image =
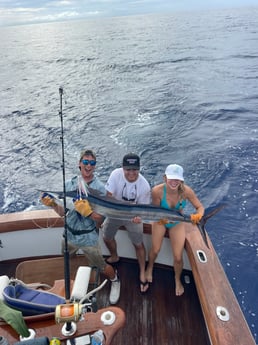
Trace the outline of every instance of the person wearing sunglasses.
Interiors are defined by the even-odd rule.
[[[105,186],[95,174],[96,162],[96,154],[91,150],[87,149],[83,151],[82,150],[79,161],[79,168],[80,172],[79,176],[74,176],[71,180],[66,182],[66,191],[77,191],[78,196],[74,201],[74,209],[69,209],[66,217],[67,227],[67,240],[69,253],[71,257],[75,255],[79,249],[82,250],[88,262],[88,266],[97,266],[111,282],[111,287],[109,300],[111,304],[116,304],[120,296],[120,281],[117,272],[112,265],[105,262],[100,249],[98,241],[99,235],[99,229],[104,219],[101,215],[93,212],[87,200],[83,198],[83,191],[88,186],[100,192],[101,194],[106,195]],[[56,203],[54,198],[45,192],[41,197],[42,203],[46,206],[53,207],[58,214],[62,216],[64,215],[63,207]],[[64,240],[62,243],[62,251],[64,251]]]
[[[166,167],[164,178],[164,183],[157,185],[152,188],[152,204],[158,206],[168,209],[173,209],[181,212],[182,214],[188,200],[197,212],[191,215],[191,219],[192,223],[197,224],[201,219],[204,213],[204,207],[192,189],[184,183],[183,168],[177,164],[171,164]],[[165,220],[152,223],[152,245],[149,252],[148,265],[146,271],[147,282],[152,283],[153,277],[153,266],[161,247],[164,236],[167,230],[170,240],[174,262],[175,282],[175,294],[180,297],[184,292],[184,288],[181,281],[181,275],[183,267],[183,252],[186,234],[185,233],[185,222],[179,222],[169,223]]]
[[[150,185],[140,172],[140,160],[139,156],[133,153],[129,153],[123,157],[122,167],[116,169],[111,172],[105,187],[108,195],[113,197],[118,200],[138,204],[150,204]],[[119,257],[117,251],[117,244],[115,238],[118,229],[123,225],[126,229],[130,239],[135,248],[136,256],[138,260],[140,271],[140,290],[142,293],[146,292],[149,286],[145,277],[145,267],[146,253],[143,241],[143,225],[141,220],[139,217],[135,217],[130,221],[107,218],[105,221],[102,228],[104,241],[110,253],[110,257],[105,260],[110,264],[117,264],[119,261]]]

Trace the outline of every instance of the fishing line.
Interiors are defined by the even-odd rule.
[[[64,241],[64,265],[65,287],[65,291],[66,299],[69,300],[70,298],[70,270],[69,255],[68,244],[67,235],[68,231],[67,224],[67,220],[66,213],[67,215],[66,198],[66,185],[65,180],[66,182],[65,173],[65,168],[64,147],[64,136],[63,115],[62,103],[63,95],[63,88],[61,87],[59,88],[60,102],[60,111],[59,111],[61,126],[61,136],[60,136],[62,152],[62,163],[61,168],[62,166],[63,180],[63,193],[64,199],[63,197],[64,215],[64,235],[63,233]]]

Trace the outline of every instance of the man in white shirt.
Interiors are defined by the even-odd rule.
[[[108,195],[112,196],[116,199],[121,201],[125,200],[137,204],[150,204],[151,198],[151,189],[148,182],[139,171],[140,169],[140,160],[139,156],[133,153],[129,153],[123,157],[123,167],[113,170],[105,186]],[[143,225],[141,219],[138,217],[134,217],[132,221],[120,220],[109,218],[105,220],[103,227],[103,235],[104,241],[111,254],[109,258],[105,261],[110,264],[118,263],[119,259],[115,237],[118,229],[122,226],[124,226],[128,232],[129,237],[134,245],[140,269],[140,292],[146,292],[148,288],[148,283],[145,277],[145,269],[146,251],[143,242]]]

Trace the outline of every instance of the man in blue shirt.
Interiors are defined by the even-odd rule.
[[[115,304],[119,300],[120,292],[120,282],[117,273],[111,265],[106,263],[102,255],[98,240],[99,239],[98,230],[103,221],[103,217],[100,215],[92,211],[87,201],[80,198],[83,189],[89,187],[98,191],[104,195],[106,194],[105,185],[94,175],[96,164],[96,156],[93,151],[87,149],[81,153],[79,162],[80,176],[76,176],[66,183],[66,191],[78,191],[78,199],[74,203],[74,208],[69,210],[66,217],[67,227],[67,243],[70,256],[75,255],[79,249],[82,251],[87,259],[89,266],[97,266],[111,282],[110,301],[111,304]],[[62,216],[64,215],[63,207],[57,204],[51,196],[45,194],[41,199],[42,203],[47,206],[53,207],[58,214]],[[62,248],[62,252],[64,249],[64,241],[63,239]]]

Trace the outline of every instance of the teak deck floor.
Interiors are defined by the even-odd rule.
[[[166,269],[156,266],[154,270],[154,280],[146,294],[140,294],[138,278],[139,274],[137,263],[130,260],[121,260],[118,269],[121,281],[121,296],[117,306],[121,307],[126,313],[126,324],[124,328],[118,332],[113,341],[112,345],[155,345],[159,344],[170,345],[210,345],[195,286],[191,272],[183,272],[183,282],[185,273],[190,277],[190,284],[184,283],[185,291],[183,296],[179,297],[175,296],[174,288],[173,269]],[[97,293],[97,303],[100,308],[109,306],[109,299],[110,283],[107,283],[105,287]],[[15,262],[7,263],[0,263],[0,275],[14,276],[16,266]]]

